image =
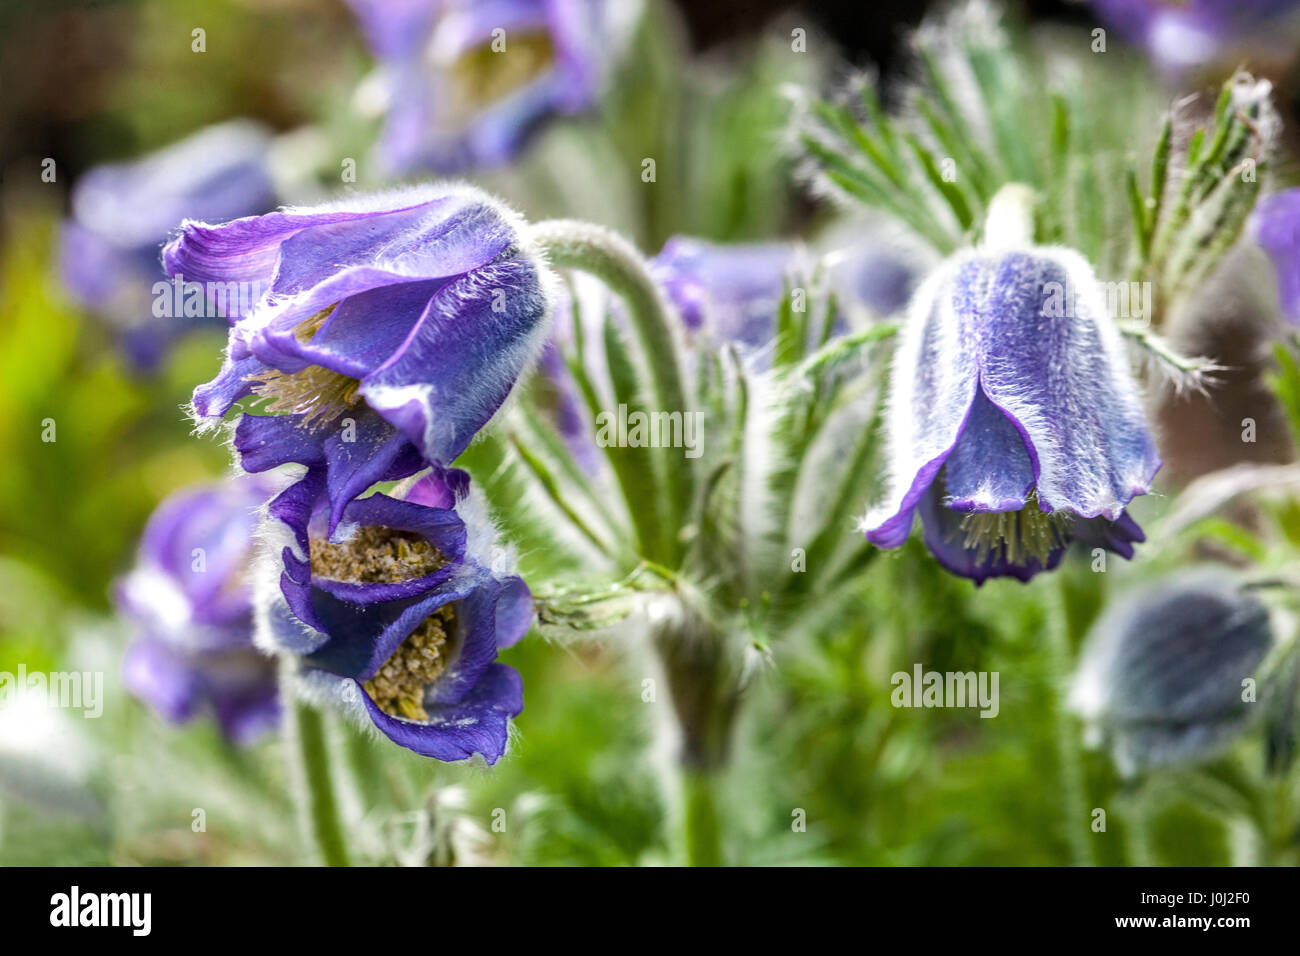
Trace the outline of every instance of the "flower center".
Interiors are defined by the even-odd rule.
[[[418,534],[380,526],[363,526],[346,542],[334,543],[320,537],[310,539],[310,563],[312,573],[321,577],[349,583],[392,583],[426,576],[446,566],[450,562],[439,550]]]
[[[449,642],[455,628],[455,606],[451,603],[440,608],[427,618],[408,636],[371,679],[364,684],[365,690],[380,709],[391,716],[417,721],[428,721],[428,714],[423,704],[425,689],[445,671],[450,655]]]
[[[1033,559],[1045,566],[1052,552],[1067,543],[1071,517],[1058,511],[1047,513],[1040,510],[1036,490],[1030,492],[1022,509],[1008,512],[978,512],[965,515],[954,535],[963,535],[963,548],[975,551],[977,561],[981,562],[1002,550],[1003,557],[1009,564],[1022,565]]]
[[[489,106],[532,81],[554,62],[555,53],[549,34],[543,30],[525,33],[511,33],[507,39],[508,47],[500,52],[490,42],[465,51],[450,67],[456,94],[450,102],[458,105],[468,118],[478,111]]]
[[[290,373],[270,368],[249,376],[253,394],[268,400],[266,409],[271,412],[301,415],[301,425],[312,430],[333,420],[358,403],[360,382],[355,378],[315,365]],[[305,344],[315,335],[335,308],[336,304],[328,307],[302,321],[294,328],[294,336]]]
[[[418,534],[377,525],[362,526],[346,542],[334,543],[318,536],[310,539],[310,564],[313,575],[350,583],[393,583],[425,576],[446,566],[450,562],[439,550]],[[456,612],[454,603],[439,608],[415,628],[364,687],[377,706],[391,716],[427,722],[428,716],[423,703],[425,689],[445,671],[451,653],[450,642],[455,632]]]

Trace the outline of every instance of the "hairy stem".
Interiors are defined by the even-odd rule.
[[[330,769],[323,714],[304,702],[294,699],[289,685],[293,679],[282,672],[283,699],[287,702],[285,726],[286,741],[295,767],[298,810],[305,829],[314,843],[322,861],[328,866],[349,866],[349,860]]]
[[[623,300],[650,378],[655,409],[687,415],[691,411],[683,379],[679,325],[665,297],[651,276],[646,261],[625,238],[601,226],[573,220],[548,220],[533,226],[530,237],[554,267],[581,270],[598,278]],[[684,525],[691,496],[691,475],[687,468],[665,466],[660,476],[670,508],[671,527]]]
[[[716,773],[708,770],[695,770],[683,768],[681,774],[683,809],[683,827],[686,862],[690,867],[716,867],[722,864],[720,829],[715,796]]]

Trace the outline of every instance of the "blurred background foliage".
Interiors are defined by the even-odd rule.
[[[93,164],[139,155],[222,118],[252,116],[283,132],[318,122],[363,157],[374,133],[349,102],[371,62],[347,9],[328,0],[129,1],[11,0],[0,7],[0,462],[0,671],[103,670],[108,698],[100,720],[54,711],[0,718],[0,863],[276,863],[302,860],[275,738],[247,751],[232,750],[206,722],[170,729],[122,691],[116,678],[127,633],[111,616],[110,585],[128,567],[144,520],[166,493],[229,468],[229,452],[217,441],[193,438],[182,406],[219,365],[220,331],[188,336],[156,376],[137,376],[114,347],[111,333],[67,301],[54,276],[51,251],[70,183]],[[1111,590],[1123,589],[1189,558],[1175,541],[1146,545],[1135,564],[1114,561],[1105,576],[1073,564],[1064,569],[1064,626],[1042,588],[995,580],[980,590],[943,572],[917,543],[875,559],[854,605],[808,640],[784,645],[752,690],[723,807],[730,860],[743,863],[887,864],[1240,863],[1239,823],[1251,808],[1206,809],[1263,760],[1249,742],[1209,770],[1141,793],[1119,780],[1103,753],[1085,759],[1087,808],[1110,807],[1113,825],[1081,842],[1065,829],[1052,653],[1076,647]],[[513,166],[472,178],[537,220],[563,214],[619,228],[652,254],[674,233],[731,241],[806,232],[828,218],[793,183],[786,84],[826,91],[854,64],[897,65],[901,32],[919,21],[925,3],[827,3],[807,12],[740,1],[652,6],[597,113],[553,124]],[[361,772],[344,790],[345,810],[364,836],[361,859],[407,858],[429,827],[459,825],[463,858],[510,864],[617,865],[668,861],[652,738],[653,705],[642,703],[636,649],[619,645],[617,632],[608,643],[552,644],[534,636],[502,656],[523,674],[528,700],[511,757],[492,772],[436,764],[335,728],[338,747]],[[981,721],[976,710],[915,710],[890,707],[890,674],[919,662],[932,671],[1001,671],[1000,716]],[[343,156],[329,157],[300,186],[305,199],[327,191]],[[1087,11],[1060,4],[1029,4],[1030,17],[1088,24]],[[1144,526],[1157,528],[1168,501],[1142,499],[1133,508]],[[790,55],[790,26],[809,29],[809,56]],[[658,157],[657,184],[641,183],[639,161]],[[207,29],[208,53],[190,52],[192,27]],[[55,183],[39,180],[45,156],[58,161]],[[507,810],[507,832],[491,831],[496,809]],[[41,440],[46,419],[56,422],[57,441]],[[1047,636],[1062,625],[1064,646]],[[355,188],[368,186],[364,161]]]

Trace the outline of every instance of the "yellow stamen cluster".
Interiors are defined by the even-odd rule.
[[[554,62],[555,52],[549,34],[545,32],[533,32],[524,34],[510,34],[505,55],[500,54],[488,43],[463,53],[452,66],[451,73],[455,87],[455,101],[471,115],[522,87],[538,76]]]
[[[953,536],[963,535],[963,548],[976,551],[976,559],[981,562],[990,556],[1001,554],[1010,564],[1021,565],[1034,558],[1044,565],[1052,552],[1067,543],[1071,517],[1061,512],[1046,513],[1041,510],[1035,491],[1031,491],[1022,510],[994,513],[984,512],[972,513],[964,516]]]
[[[351,583],[393,583],[426,576],[449,563],[439,550],[418,534],[374,525],[360,527],[349,540],[335,544],[319,537],[310,540],[310,562],[313,575]],[[411,720],[426,721],[428,717],[423,702],[425,690],[447,669],[456,623],[456,607],[454,603],[440,608],[418,625],[364,687],[369,695],[386,714]]]
[[[428,721],[428,715],[423,702],[425,689],[441,675],[447,666],[450,650],[447,646],[455,626],[455,605],[445,605],[426,619],[409,635],[372,678],[364,684],[365,690],[380,709],[389,715],[416,721]]]
[[[249,376],[253,393],[268,400],[267,411],[302,416],[301,424],[309,429],[314,429],[333,420],[358,403],[360,382],[356,379],[319,366],[312,365],[296,372],[288,373],[274,369],[267,369]],[[308,342],[319,330],[336,306],[332,305],[300,322],[293,333],[300,342]]]
[[[393,583],[425,576],[445,566],[448,562],[438,549],[417,534],[379,526],[363,526],[346,542],[334,543],[322,538],[312,538],[310,542],[310,564],[314,575],[338,581],[354,583]]]

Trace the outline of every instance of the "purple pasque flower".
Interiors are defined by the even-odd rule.
[[[1105,611],[1090,634],[1071,686],[1070,705],[1086,721],[1092,744],[1107,744],[1124,776],[1162,765],[1200,761],[1214,756],[1248,725],[1255,708],[1242,700],[1243,681],[1256,676],[1274,641],[1268,607],[1218,568],[1203,567],[1184,571],[1123,598]]]
[[[448,173],[475,167],[499,165],[514,157],[543,119],[556,114],[573,114],[591,107],[602,86],[612,38],[612,4],[602,0],[398,0],[349,0],[380,66],[379,79],[387,115],[378,158],[395,175],[420,170]]]
[[[1244,50],[1248,44],[1253,54],[1259,55],[1261,45],[1272,46],[1283,54],[1290,53],[1289,44],[1292,34],[1286,29],[1288,16],[1300,9],[1298,0],[1090,0],[1100,19],[1118,30],[1131,42],[1144,48],[1159,66],[1173,72],[1203,65],[1232,50]]]
[[[976,251],[953,256],[925,281],[912,301],[900,338],[891,375],[887,429],[891,472],[888,496],[861,521],[868,540],[885,549],[902,545],[919,510],[927,546],[945,568],[981,583],[989,577],[1012,576],[1024,581],[1058,564],[1068,545],[1076,540],[1130,557],[1144,535],[1124,509],[1135,495],[1146,494],[1160,462],[1118,334],[1089,265],[1076,252],[1058,248],[1025,247],[996,252]]]
[[[411,475],[421,464],[449,464],[504,403],[516,380],[545,344],[549,277],[525,239],[519,218],[474,188],[438,184],[271,213],[215,226],[187,221],[162,256],[169,272],[202,282],[256,283],[264,290],[250,308],[234,317],[224,366],[214,380],[194,390],[193,412],[200,421],[218,422],[236,402],[253,395],[264,400],[266,411],[287,413],[285,422],[244,420],[235,436],[244,469],[259,472],[289,461],[328,466],[327,488],[336,525],[346,502],[375,481]]]
[[[673,236],[651,262],[651,272],[691,332],[703,333],[716,342],[730,342],[758,349],[769,344],[776,334],[776,319],[789,271],[797,260],[798,248],[794,243],[778,242],[722,244],[687,236]]]
[[[509,720],[523,711],[522,686],[518,672],[496,661],[498,651],[522,639],[533,621],[531,593],[520,577],[500,572],[487,531],[468,495],[468,476],[459,470],[433,471],[416,481],[401,499],[377,493],[348,503],[339,526],[331,534],[320,469],[312,469],[269,504],[265,532],[271,545],[259,570],[259,644],[270,651],[297,655],[303,687],[344,704],[396,743],[422,755],[449,762],[479,755],[490,765],[498,761],[507,746]]]
[[[202,712],[211,711],[227,738],[244,744],[277,724],[280,713],[274,662],[254,649],[250,582],[246,575],[253,554],[258,512],[275,488],[267,479],[242,476],[183,490],[165,500],[149,520],[140,545],[136,565],[115,587],[115,600],[122,615],[136,632],[126,654],[123,672],[124,686],[171,722],[184,722]]]
[[[1279,299],[1283,314],[1290,324],[1300,325],[1300,188],[1292,188],[1265,197],[1259,201],[1251,220],[1251,231],[1255,240],[1268,254],[1272,261],[1277,278]]]
[[[139,369],[154,367],[177,334],[198,324],[225,325],[220,316],[205,307],[199,316],[170,308],[173,296],[158,297],[155,285],[165,278],[159,262],[159,250],[178,221],[187,218],[216,221],[263,212],[275,202],[268,160],[270,133],[249,121],[235,121],[210,127],[156,153],[131,162],[94,167],[78,180],[71,193],[72,214],[60,233],[60,272],[67,291],[78,303],[118,328],[127,354]]]

